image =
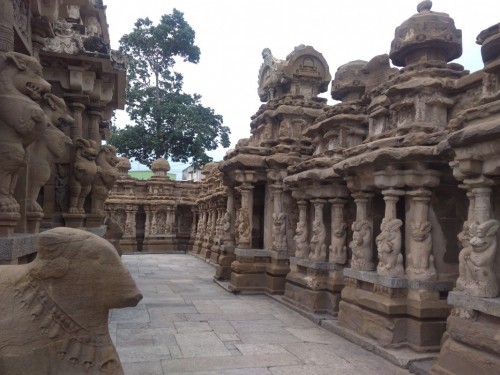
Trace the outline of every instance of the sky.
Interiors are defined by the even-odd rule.
[[[409,0],[279,0],[141,0],[135,1],[105,0],[112,49],[118,49],[120,36],[132,31],[136,19],[148,17],[156,24],[162,15],[171,13],[174,8],[184,13],[184,18],[196,32],[195,44],[202,50],[199,64],[179,63],[173,68],[184,75],[184,91],[191,94],[197,93],[202,96],[201,104],[212,108],[224,118],[224,124],[231,129],[231,148],[239,139],[250,136],[250,118],[258,109],[261,103],[257,94],[257,78],[262,59],[261,51],[265,48],[270,48],[275,58],[284,59],[297,46],[301,44],[312,46],[326,58],[333,78],[338,67],[352,60],[368,60],[377,55],[389,52],[395,28],[415,13],[419,1]],[[475,42],[477,35],[486,28],[500,22],[500,4],[498,0],[434,0],[432,11],[448,13],[455,21],[456,27],[462,30],[463,56],[455,61],[472,72],[483,68],[479,47]],[[222,148],[208,153],[217,161],[222,159],[227,149]],[[118,114],[118,127],[130,123],[125,114]],[[171,163],[173,173],[179,173],[186,165],[179,163]],[[329,96],[330,87],[327,93],[320,95],[329,99],[330,104],[334,103]]]

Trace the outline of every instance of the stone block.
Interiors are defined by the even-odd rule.
[[[321,291],[307,289],[301,285],[297,285],[287,281],[285,288],[285,294],[283,298],[287,301],[308,311],[315,313],[328,313],[335,315],[338,311],[338,306],[340,299],[340,294],[334,294],[325,290]]]
[[[348,302],[341,300],[339,305],[338,326],[349,329],[357,333],[371,338],[377,341],[378,344],[384,347],[397,347],[403,345],[406,339],[407,323],[407,319],[403,318],[394,318],[390,319],[382,315],[377,314]]]
[[[37,235],[15,234],[14,236],[5,238],[0,238],[0,262],[10,263],[20,258],[25,257],[32,254],[36,254],[36,249]]]

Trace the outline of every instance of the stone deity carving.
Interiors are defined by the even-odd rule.
[[[224,239],[230,239],[231,221],[231,217],[228,211],[226,211],[222,219],[222,230]]]
[[[467,280],[468,275],[467,274],[466,258],[468,259],[472,251],[472,247],[470,245],[470,227],[473,222],[465,221],[463,225],[463,229],[457,236],[462,246],[462,249],[459,254],[459,276],[456,282],[456,289],[460,290],[464,290]]]
[[[0,54],[0,212],[18,212],[20,207],[13,196],[19,171],[25,165],[26,149],[36,138],[47,123],[42,109],[35,101],[41,100],[44,93],[50,91],[51,85],[42,78],[42,68],[36,59],[19,53],[8,52]]]
[[[53,26],[55,37],[53,38],[46,38],[45,43],[44,50],[61,53],[72,54],[77,54],[84,50],[83,43],[83,36],[74,29],[73,28],[73,23],[67,21],[63,19],[60,19],[55,22]]]
[[[326,251],[327,247],[325,243],[326,237],[326,229],[321,216],[317,214],[312,225],[312,235],[310,243],[310,250],[309,259],[317,261],[326,261]]]
[[[30,147],[30,152],[28,166],[28,176],[26,210],[28,212],[43,212],[43,210],[37,202],[37,198],[41,189],[50,178],[53,163],[57,158],[61,158],[68,150],[68,145],[72,144],[71,139],[64,134],[58,127],[72,124],[74,120],[68,115],[66,105],[64,100],[52,94],[45,94],[42,106],[46,117],[46,126],[40,135]]]
[[[56,164],[55,183],[55,201],[56,205],[59,209],[60,212],[68,212],[68,198],[69,176],[68,167],[62,164]]]
[[[0,340],[0,368],[3,375],[25,374],[34,375],[61,374],[81,375],[124,374],[121,363],[108,331],[108,315],[110,309],[136,306],[142,296],[130,274],[121,261],[116,251],[108,241],[92,233],[70,228],[55,228],[39,234],[37,259],[28,264],[0,266]]]
[[[464,248],[459,256],[460,264],[460,282],[457,282],[457,289],[461,289],[473,296],[478,297],[497,297],[499,289],[494,269],[497,241],[496,233],[500,224],[497,220],[491,219],[480,224],[476,223],[471,224],[470,229],[470,247]]]
[[[118,169],[115,167],[119,161],[116,155],[116,150],[113,146],[107,145],[102,145],[96,159],[96,164],[100,169],[100,173],[97,174],[92,184],[91,195],[92,204],[91,207],[91,212],[95,214],[104,214],[104,204],[119,175]]]
[[[92,184],[99,169],[96,164],[95,160],[98,155],[97,145],[93,141],[81,138],[77,138],[74,143],[75,147],[74,168],[70,177],[70,201],[69,214],[85,214],[84,205],[85,199],[91,190]]]
[[[286,215],[283,213],[273,213],[273,248],[278,251],[286,249],[287,246],[286,241]]]
[[[352,224],[353,236],[352,240],[349,245],[352,251],[351,267],[354,269],[364,271],[372,271],[374,267],[371,243],[372,239],[372,229],[370,223],[365,220],[361,221],[357,221]]]
[[[347,231],[347,225],[344,223],[335,223],[332,228],[333,232],[332,243],[330,247],[330,252],[329,259],[330,263],[345,264],[347,261],[347,249],[346,245]]]
[[[238,228],[239,239],[239,243],[251,244],[251,237],[249,221],[248,212],[246,209],[242,208],[240,212],[240,218]]]
[[[295,244],[296,248],[295,257],[300,258],[308,258],[310,249],[307,240],[307,226],[305,222],[301,221],[297,222],[296,233],[294,237]]]
[[[403,257],[401,253],[402,241],[400,228],[403,224],[401,220],[397,219],[389,219],[383,218],[381,225],[381,233],[377,236],[376,241],[379,259],[377,267],[377,274],[382,276],[395,277],[404,276]]]
[[[431,253],[432,249],[432,238],[431,234],[432,226],[431,222],[427,221],[423,222],[411,222],[411,229],[409,246],[409,250],[407,258],[407,267],[406,272],[408,276],[418,279],[433,279],[436,275],[436,270],[434,266],[434,257]]]

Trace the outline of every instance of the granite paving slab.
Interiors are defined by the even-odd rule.
[[[115,310],[110,313],[110,332],[124,367],[125,375],[171,375],[180,374],[203,375],[336,375],[340,374],[359,375],[401,375],[409,372],[319,326],[272,298],[262,295],[240,295],[229,293],[213,282],[214,268],[202,260],[186,254],[131,254],[122,257],[145,297],[137,307]]]

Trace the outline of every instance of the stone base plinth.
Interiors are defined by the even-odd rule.
[[[286,277],[290,270],[289,258],[288,254],[271,250],[270,252],[270,262],[266,266],[266,293],[271,294],[281,294],[285,293]]]
[[[0,213],[0,237],[9,237],[13,236],[14,232],[14,230],[19,221],[21,217],[19,213],[17,212],[3,212],[5,213]]]
[[[223,244],[221,247],[221,253],[219,257],[214,278],[218,280],[229,280],[231,276],[231,263],[236,260],[235,249],[234,245],[227,245]]]
[[[500,298],[479,298],[470,296],[462,292],[450,292],[448,302],[454,307],[447,321],[447,328],[440,353],[437,361],[430,372],[435,375],[500,374]]]
[[[174,235],[170,235],[172,236],[152,237],[146,238],[143,243],[143,252],[158,253],[173,253],[177,252],[176,244],[176,240]]]
[[[287,276],[284,299],[288,302],[293,304],[311,313],[337,315],[340,298],[340,291],[343,285],[343,280],[342,275],[343,267],[338,265],[325,262],[319,262],[292,257],[290,260],[290,272]]]
[[[85,226],[89,228],[99,227],[103,225],[104,225],[105,218],[105,214],[87,214],[85,220]]]
[[[270,263],[270,254],[267,250],[255,249],[244,249],[236,248],[235,251],[236,260],[231,263],[231,273],[229,289],[234,292],[259,292],[263,293],[267,290],[266,269],[267,263]]]
[[[84,222],[86,215],[84,214],[77,214],[63,213],[62,216],[65,222],[65,226],[72,228],[81,229],[83,228]]]
[[[138,251],[137,248],[137,242],[135,238],[122,238],[120,241],[120,246],[123,254],[130,253]]]
[[[375,272],[358,271],[350,269],[344,269],[344,281],[346,285],[343,289],[339,306],[338,327],[351,330],[358,334],[369,337],[377,341],[378,345],[388,348],[408,347],[419,352],[439,350],[441,338],[446,328],[446,319],[449,314],[450,307],[441,295],[452,288],[453,283],[441,281],[424,281],[410,280],[403,278],[391,278],[378,276]]]
[[[20,264],[27,263],[33,259],[36,255],[37,249],[36,251],[37,236],[33,234],[15,234],[7,238],[0,238],[0,264]]]
[[[39,233],[40,229],[40,225],[44,216],[45,215],[41,212],[27,212],[26,215],[26,229],[27,233],[36,234],[34,233]]]
[[[221,254],[221,240],[217,238],[214,241],[213,245],[210,247],[210,251],[211,251],[209,259],[210,263],[214,264],[218,264],[219,258]]]
[[[194,254],[199,254],[201,252],[202,244],[202,240],[198,238],[197,238],[194,243],[191,252]]]

